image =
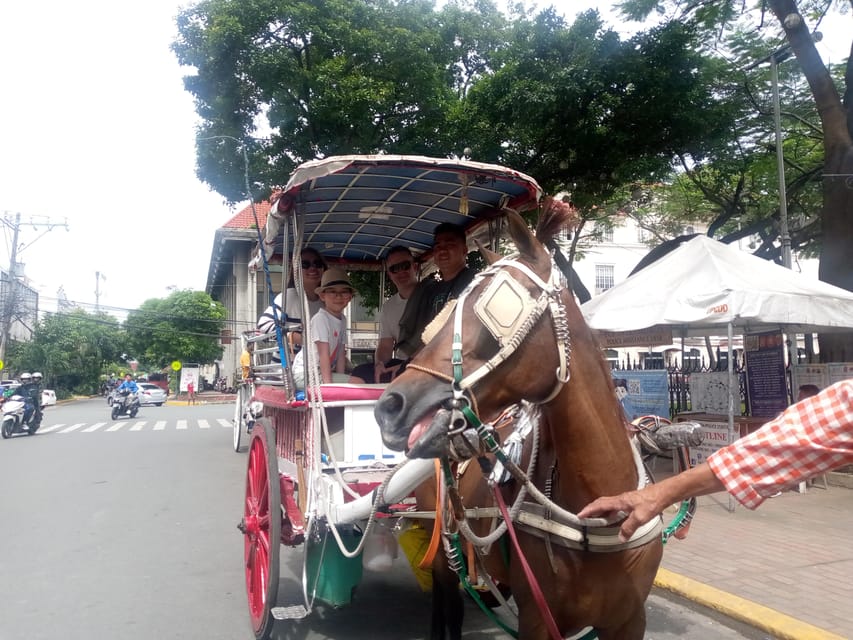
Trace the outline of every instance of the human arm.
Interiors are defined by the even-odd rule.
[[[324,341],[315,341],[317,352],[322,383],[328,384],[332,382],[332,365],[330,358],[329,343]]]
[[[707,463],[703,463],[691,469],[639,490],[629,491],[616,496],[600,497],[582,509],[577,515],[582,518],[595,517],[616,517],[619,511],[627,515],[620,528],[619,538],[623,541],[627,541],[639,527],[656,517],[667,507],[692,497],[704,495],[724,490],[724,485],[713,472]]]
[[[378,383],[382,374],[386,373],[385,363],[392,359],[394,347],[394,339],[390,337],[379,338],[374,356],[375,370],[375,379]]]

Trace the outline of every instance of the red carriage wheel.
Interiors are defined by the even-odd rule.
[[[255,423],[249,447],[243,519],[239,527],[244,534],[244,552],[246,585],[250,617],[255,637],[260,640],[267,640],[272,633],[274,621],[271,611],[276,604],[279,580],[279,568],[281,509],[280,487],[275,446],[275,432],[268,418],[262,418]]]

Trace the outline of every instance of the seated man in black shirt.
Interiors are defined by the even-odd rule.
[[[428,324],[433,319],[449,300],[456,298],[474,278],[475,272],[466,265],[467,252],[467,243],[464,229],[458,225],[444,223],[435,228],[434,237],[433,259],[440,273],[441,279],[430,277],[419,283],[408,300],[401,320],[397,348],[412,355],[423,347],[421,335]]]

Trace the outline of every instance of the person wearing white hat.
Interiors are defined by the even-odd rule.
[[[323,303],[323,307],[310,319],[310,333],[313,344],[314,359],[318,367],[320,383],[345,382],[350,378],[346,373],[346,347],[347,341],[345,309],[353,297],[354,289],[345,271],[338,268],[331,268],[323,273],[320,285],[314,290]],[[293,376],[296,387],[303,390],[310,379],[306,374],[305,354],[308,349],[304,348],[295,356],[293,363]]]

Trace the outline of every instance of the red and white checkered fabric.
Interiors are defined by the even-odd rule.
[[[769,496],[784,488],[791,487],[811,477],[853,462],[853,378],[831,385],[817,395],[795,404],[758,430],[715,452],[706,459],[712,471],[739,502],[750,509],[756,508]]]

